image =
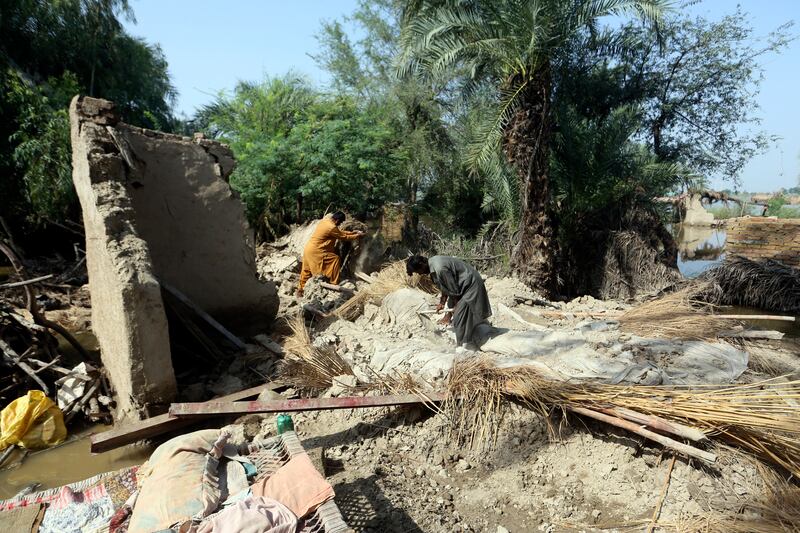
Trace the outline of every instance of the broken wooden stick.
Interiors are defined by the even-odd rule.
[[[323,319],[328,318],[328,314],[325,313],[319,309],[309,304],[304,304],[302,307],[304,311],[305,311],[319,318]]]
[[[333,291],[342,293],[353,294],[356,292],[351,289],[337,285],[325,282],[319,282],[318,285],[323,288]]]
[[[20,368],[24,372],[40,386],[45,395],[49,395],[49,389],[42,379],[37,374],[23,359],[23,357],[17,354],[13,348],[0,338],[0,351],[6,361]]]
[[[359,271],[360,272],[355,272],[354,275],[363,281],[370,284],[375,280],[371,276]]]
[[[22,287],[27,285],[36,283],[50,279],[54,277],[53,274],[49,274],[21,281],[8,283],[0,285],[0,289],[5,289],[18,287]]]
[[[746,315],[724,314],[718,315],[711,315],[717,318],[740,320],[764,320],[785,321],[789,321],[793,322],[797,319],[793,316],[769,315]]]
[[[716,455],[707,451],[701,450],[648,430],[635,423],[589,409],[580,407],[568,407],[568,409],[578,414],[584,415],[631,432],[658,443],[665,447],[669,448],[685,455],[692,457],[711,463],[716,462]]]
[[[167,413],[100,433],[91,436],[91,443],[90,452],[95,453],[102,453],[141,440],[153,437],[191,425],[197,420],[193,418],[174,418]],[[235,401],[253,397],[265,390],[278,390],[284,386],[274,383],[268,383],[221,397],[216,401]]]
[[[191,417],[215,415],[239,415],[257,413],[291,412],[302,411],[348,409],[393,406],[426,403],[437,403],[443,401],[445,395],[440,393],[432,393],[424,397],[418,394],[411,394],[372,396],[356,396],[325,398],[306,398],[286,400],[238,402],[220,401],[214,401],[202,403],[173,403],[170,407],[170,415],[177,417]]]
[[[100,379],[96,379],[94,382],[79,400],[74,405],[70,410],[64,420],[65,424],[69,423],[83,408],[90,399],[93,398],[100,386]]]
[[[26,307],[33,317],[35,323],[48,328],[58,333],[74,347],[84,360],[92,360],[89,354],[80,343],[76,340],[72,334],[59,324],[48,319],[42,314],[35,299],[35,295],[30,284],[24,286],[26,297]],[[12,266],[20,277],[24,277],[25,271],[24,267],[18,257],[11,248],[0,241],[0,250],[8,259]]]

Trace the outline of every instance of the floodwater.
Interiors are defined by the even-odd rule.
[[[722,262],[725,257],[726,232],[724,228],[714,227],[684,226],[679,224],[672,228],[679,248],[678,259],[678,269],[685,277],[690,278],[696,277],[710,268]]]
[[[147,460],[153,449],[151,446],[138,444],[130,445],[93,456],[90,452],[90,435],[111,428],[103,425],[96,425],[73,437],[59,447],[29,453],[20,464],[23,453],[17,449],[5,463],[6,467],[0,470],[0,499],[8,499],[32,483],[41,483],[33,492],[79,481],[106,472],[141,464]]]

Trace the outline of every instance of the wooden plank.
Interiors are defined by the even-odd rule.
[[[246,346],[244,342],[226,328],[194,303],[185,295],[177,289],[164,281],[159,279],[160,285],[168,292],[182,303],[188,307],[213,328],[222,335],[240,350],[245,350]]]
[[[213,415],[237,415],[259,413],[294,412],[299,411],[349,409],[442,402],[444,394],[432,393],[425,397],[413,394],[374,396],[357,396],[326,398],[308,398],[287,400],[238,402],[222,401],[214,401],[202,403],[173,403],[170,407],[170,415],[183,418]]]
[[[144,439],[160,435],[189,425],[196,422],[196,419],[180,419],[172,417],[168,413],[93,435],[91,439],[91,453],[101,453]],[[247,389],[219,398],[218,401],[236,401],[255,396],[264,390],[276,390],[283,387],[283,385],[273,383],[269,383]]]
[[[0,289],[5,289],[10,288],[21,287],[27,285],[32,284],[50,279],[55,276],[52,274],[42,276],[25,280],[16,282],[8,283],[0,285]]]

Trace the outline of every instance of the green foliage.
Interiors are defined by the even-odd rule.
[[[441,95],[440,88],[409,76],[399,78],[395,76],[394,62],[399,50],[400,24],[403,2],[397,0],[360,1],[357,9],[345,19],[324,23],[317,37],[321,47],[315,58],[320,66],[331,73],[336,92],[357,96],[365,102],[365,107],[391,120],[395,128],[398,142],[396,159],[403,162],[404,168],[400,170],[405,176],[405,201],[416,208],[434,208],[439,216],[455,218],[454,209],[459,210],[461,203],[466,197],[457,192],[463,190],[464,180],[450,133],[445,122],[446,106],[436,97]],[[351,40],[347,34],[356,34],[360,36],[357,40]],[[419,196],[425,199],[418,204]]]
[[[715,220],[724,220],[737,217],[740,215],[740,209],[731,207],[723,204],[723,205],[709,207],[707,210],[708,211],[713,214]]]
[[[45,83],[29,86],[16,72],[8,72],[6,97],[18,110],[19,129],[9,137],[16,146],[13,151],[13,159],[25,185],[28,201],[32,209],[31,216],[43,219],[61,220],[74,211],[75,196],[71,178],[71,163],[69,118],[66,107],[70,99],[78,90],[78,84],[74,75],[68,72],[61,78],[51,78]]]
[[[166,60],[160,48],[126,34],[119,20],[120,16],[133,18],[127,0],[62,0],[50,2],[38,0],[8,0],[0,4],[0,177],[0,211],[9,223],[24,232],[31,231],[46,221],[60,222],[77,213],[76,198],[71,183],[69,132],[67,109],[70,99],[76,94],[86,94],[112,100],[117,104],[124,121],[140,126],[170,130],[175,123],[170,110],[176,93],[169,80]]]
[[[663,18],[656,34],[652,28],[635,24],[625,26],[618,37],[627,46],[610,49],[606,59],[618,62],[624,74],[623,93],[639,100],[644,111],[639,136],[647,140],[660,159],[683,163],[699,174],[720,176],[734,181],[746,163],[755,155],[764,151],[770,140],[759,128],[756,99],[762,77],[762,64],[770,55],[784,50],[793,39],[788,32],[792,23],[785,24],[763,37],[754,35],[752,27],[747,23],[748,15],[737,6],[736,11],[716,21],[675,13]]]
[[[777,195],[770,199],[767,203],[768,206],[766,212],[766,216],[778,216],[784,206],[788,203],[787,199],[782,195]]]
[[[477,127],[467,154],[468,167],[486,180],[488,192],[484,204],[510,223],[519,221],[519,200],[512,197],[520,192],[511,171],[517,176],[531,171],[524,169],[509,169],[506,159],[501,153],[501,145],[510,133],[506,130],[517,112],[534,113],[534,108],[547,107],[548,102],[526,100],[542,71],[548,71],[551,60],[569,44],[574,35],[585,28],[595,29],[598,19],[607,15],[623,15],[633,11],[653,21],[660,16],[664,2],[656,0],[637,1],[631,0],[570,2],[509,0],[488,3],[467,1],[455,3],[431,2],[412,2],[405,13],[406,20],[401,37],[402,51],[399,60],[399,74],[418,73],[425,79],[449,79],[465,73],[468,87],[475,88],[485,83],[494,88],[492,112],[486,113]],[[526,138],[527,147],[515,147],[514,150],[549,150],[550,146]]]
[[[208,133],[229,143],[239,163],[230,180],[232,186],[239,191],[247,207],[248,216],[262,236],[274,238],[282,232],[288,223],[319,215],[330,208],[341,208],[360,214],[375,210],[386,202],[402,198],[403,177],[401,173],[405,163],[399,150],[396,125],[378,109],[360,106],[355,96],[328,97],[314,90],[306,80],[290,74],[282,78],[270,78],[260,84],[240,83],[232,97],[220,96],[214,104],[202,110],[198,120],[203,122]]]

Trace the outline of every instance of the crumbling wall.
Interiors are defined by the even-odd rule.
[[[177,393],[171,357],[167,322],[158,282],[153,271],[149,248],[138,232],[135,213],[129,194],[126,166],[111,134],[118,120],[109,101],[75,97],[70,106],[71,135],[73,154],[73,179],[83,212],[88,274],[92,303],[92,327],[98,339],[103,363],[116,392],[118,418],[140,418],[172,400]]]
[[[744,257],[752,260],[773,259],[796,268],[800,268],[800,219],[780,219],[773,217],[741,217],[729,220],[727,227],[726,253]]]
[[[233,155],[228,147],[203,138],[190,139],[120,124],[115,128],[119,137],[128,147],[135,166],[129,176],[129,193],[137,219],[137,229],[149,246],[157,276],[182,292],[224,325],[234,330],[260,332],[271,322],[277,312],[278,300],[274,284],[259,282],[256,273],[254,235],[247,222],[242,202],[226,181],[234,166]]]
[[[702,204],[700,194],[690,194],[685,201],[685,213],[683,221],[682,221],[684,225],[693,226],[709,226],[714,224],[715,220],[713,214],[705,209]]]
[[[175,396],[176,387],[169,347],[168,328],[158,279],[170,284],[219,321],[235,331],[262,330],[269,325],[277,312],[278,300],[274,284],[259,282],[256,273],[253,235],[244,216],[243,206],[226,181],[235,164],[228,147],[202,138],[192,139],[133,127],[118,121],[111,102],[87,97],[75,97],[70,108],[73,151],[73,178],[82,207],[87,239],[87,255],[94,324],[103,359],[119,398],[120,414],[146,414],[150,407],[168,402]]]

